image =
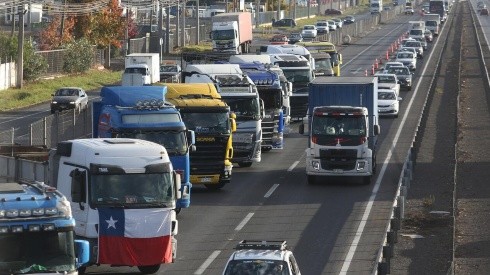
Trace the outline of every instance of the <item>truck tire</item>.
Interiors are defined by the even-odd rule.
[[[153,274],[157,272],[158,272],[159,268],[160,268],[160,264],[156,265],[146,266],[138,266],[139,271],[143,274]]]
[[[86,271],[86,266],[82,266],[77,269],[79,275],[84,275]]]
[[[311,185],[315,184],[316,182],[316,177],[312,175],[307,175],[307,183]]]
[[[238,165],[241,167],[250,167],[252,166],[252,162],[238,162]]]

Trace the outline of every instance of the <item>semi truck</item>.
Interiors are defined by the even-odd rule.
[[[241,64],[246,63],[253,64],[261,64],[268,70],[277,74],[279,78],[280,85],[283,92],[283,107],[284,125],[290,125],[291,115],[290,97],[293,89],[292,82],[288,81],[283,71],[279,66],[272,64],[271,58],[269,55],[251,54],[247,55],[233,55],[229,57],[229,63],[234,64]]]
[[[306,114],[308,99],[308,85],[314,78],[314,74],[309,61],[305,57],[291,54],[280,54],[276,55],[272,54],[270,56],[273,64],[279,66],[282,70],[288,81],[292,82],[292,88],[293,90],[290,98],[291,112],[291,118],[303,118]]]
[[[88,263],[78,269],[82,274],[87,266],[103,264],[114,266],[135,266],[144,274],[152,274],[158,271],[162,263],[171,263],[175,259],[177,242],[175,238],[178,232],[178,224],[175,211],[176,201],[180,196],[180,175],[174,170],[164,146],[148,141],[136,139],[113,138],[68,140],[58,143],[52,163],[58,163],[56,184],[59,191],[66,194],[76,223],[75,232],[77,238],[88,241],[90,246]]]
[[[175,84],[165,84],[168,91],[166,95],[168,102],[174,105],[178,109],[187,128],[194,131],[196,136],[196,149],[190,153],[190,182],[194,185],[204,184],[209,189],[220,189],[231,181],[232,175],[232,159],[233,155],[232,138],[232,133],[236,131],[235,114],[231,113],[230,107],[222,100],[213,83]]]
[[[370,13],[373,14],[377,13],[381,13],[382,10],[383,12],[383,4],[382,0],[370,0]]]
[[[212,28],[211,35],[213,51],[226,52],[231,52],[236,54],[247,53],[250,51],[250,46],[253,39],[253,35],[252,14],[248,12],[235,12],[233,13],[224,13],[218,14],[212,17]]]
[[[136,81],[131,77],[124,74],[141,74],[143,81],[142,81],[144,85],[150,85],[160,81],[160,57],[158,53],[134,53],[126,55],[125,60],[125,69],[123,75],[123,85],[136,85],[131,83],[137,83],[140,81]]]
[[[238,64],[201,64],[199,65],[187,65],[184,72],[184,78],[186,83],[213,83],[216,87],[222,98],[230,107],[231,111],[235,113],[236,117],[237,130],[233,135],[233,162],[237,163],[242,167],[250,167],[252,163],[261,161],[262,128],[261,123],[264,116],[264,106],[263,102],[260,98],[255,84],[240,68]]]
[[[240,63],[240,67],[251,79],[255,84],[259,93],[259,96],[264,103],[264,109],[265,115],[262,121],[262,151],[269,151],[273,149],[284,149],[284,141],[283,134],[285,121],[283,111],[283,97],[284,93],[280,85],[279,76],[275,73],[265,68],[263,64],[249,63]]]
[[[327,78],[317,78],[309,86],[308,115],[300,126],[299,132],[304,135],[306,126],[309,137],[306,152],[306,168],[307,180],[310,184],[327,177],[361,177],[364,184],[369,184],[376,170],[377,137],[381,131],[378,122],[377,85],[377,77],[329,77]]]
[[[75,224],[70,205],[66,197],[55,188],[36,181],[19,180],[15,182],[0,183],[0,274],[65,274],[74,275],[78,274],[77,268],[89,261],[89,242],[82,240],[76,240],[74,230]]]
[[[107,86],[102,88],[100,94],[101,100],[93,102],[93,115],[92,132],[94,138],[136,138],[151,141],[163,145],[166,149],[174,168],[181,176],[180,197],[177,202],[177,212],[190,206],[191,187],[190,176],[190,152],[194,151],[195,136],[194,131],[187,128],[178,110],[172,105],[165,102],[166,98],[167,88],[160,86],[136,86],[132,87],[120,86]]]
[[[325,71],[324,75],[329,75],[329,66],[333,71],[333,76],[341,76],[341,66],[343,62],[341,53],[339,53],[336,47],[333,43],[326,41],[303,41],[296,44],[301,45],[307,49],[312,55],[315,59],[315,73],[318,71]],[[330,58],[331,66],[323,63],[326,61],[327,56],[323,56],[318,54],[325,54],[325,53],[329,54]]]

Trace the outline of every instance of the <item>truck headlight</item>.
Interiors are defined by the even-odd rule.
[[[316,160],[313,160],[312,163],[312,167],[316,170],[320,170],[320,162]]]
[[[4,218],[6,213],[6,211],[4,210],[0,210],[0,218]]]
[[[14,233],[22,233],[23,231],[23,226],[21,225],[17,225],[15,226],[11,226],[11,232]]]
[[[27,209],[24,209],[19,211],[19,216],[22,217],[27,217],[31,216],[31,212],[32,214],[31,210]]]
[[[11,210],[7,210],[5,214],[6,217],[11,218],[18,217],[19,215],[19,211],[16,209],[9,209]]]
[[[1,226],[0,229],[0,234],[8,233],[8,226]]]

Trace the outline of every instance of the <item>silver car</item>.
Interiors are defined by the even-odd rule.
[[[51,107],[51,113],[60,112],[64,110],[71,109],[75,109],[78,114],[82,110],[86,109],[88,106],[88,96],[85,91],[81,88],[77,87],[62,87],[57,90],[52,96]]]

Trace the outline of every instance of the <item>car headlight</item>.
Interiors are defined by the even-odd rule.
[[[57,104],[57,101],[52,101],[52,104]]]

